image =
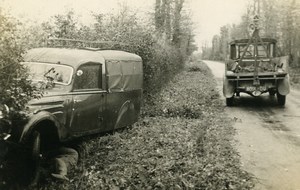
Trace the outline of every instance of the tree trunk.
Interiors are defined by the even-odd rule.
[[[174,21],[174,25],[173,27],[174,29],[172,42],[178,47],[180,47],[180,27],[181,11],[183,6],[184,0],[175,0],[175,4]]]

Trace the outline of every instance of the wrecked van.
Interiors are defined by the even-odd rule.
[[[85,49],[51,48],[36,48],[28,51],[24,57],[23,65],[28,69],[30,79],[40,88],[44,88],[44,93],[42,98],[29,101],[27,106],[29,111],[28,120],[24,126],[9,126],[13,129],[7,131],[1,140],[14,143],[29,148],[32,152],[33,160],[38,160],[42,153],[44,146],[69,141],[84,136],[93,134],[109,132],[135,123],[138,119],[141,107],[142,100],[143,70],[142,59],[137,55],[123,51],[111,50]],[[6,105],[5,112],[10,112]]]

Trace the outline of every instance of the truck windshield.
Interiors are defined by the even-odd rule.
[[[73,72],[73,68],[69,66],[63,65],[46,63],[28,62],[23,62],[22,64],[28,69],[29,77],[32,81],[49,81],[56,84],[67,85],[71,83],[71,80]]]
[[[243,54],[244,51],[246,51],[245,56],[243,57],[248,58],[254,58],[254,54],[255,48],[254,48],[255,46],[251,44],[249,46],[247,50],[246,49],[247,45],[246,44],[244,45],[240,45],[239,48],[239,57],[241,58]],[[264,48],[263,45],[259,45],[257,46],[258,52],[258,57],[267,57],[267,53]]]

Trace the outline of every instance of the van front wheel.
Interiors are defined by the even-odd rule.
[[[38,131],[34,131],[32,135],[32,139],[31,140],[32,144],[31,145],[32,147],[31,154],[32,170],[32,174],[30,184],[32,186],[36,186],[39,180],[40,175],[40,171],[41,153],[41,139],[40,134]]]

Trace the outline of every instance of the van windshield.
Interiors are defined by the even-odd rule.
[[[23,62],[22,64],[28,69],[29,79],[35,82],[36,81],[50,81],[53,83],[63,85],[69,85],[71,82],[73,72],[73,68],[69,66],[56,64],[47,63],[27,62]]]

